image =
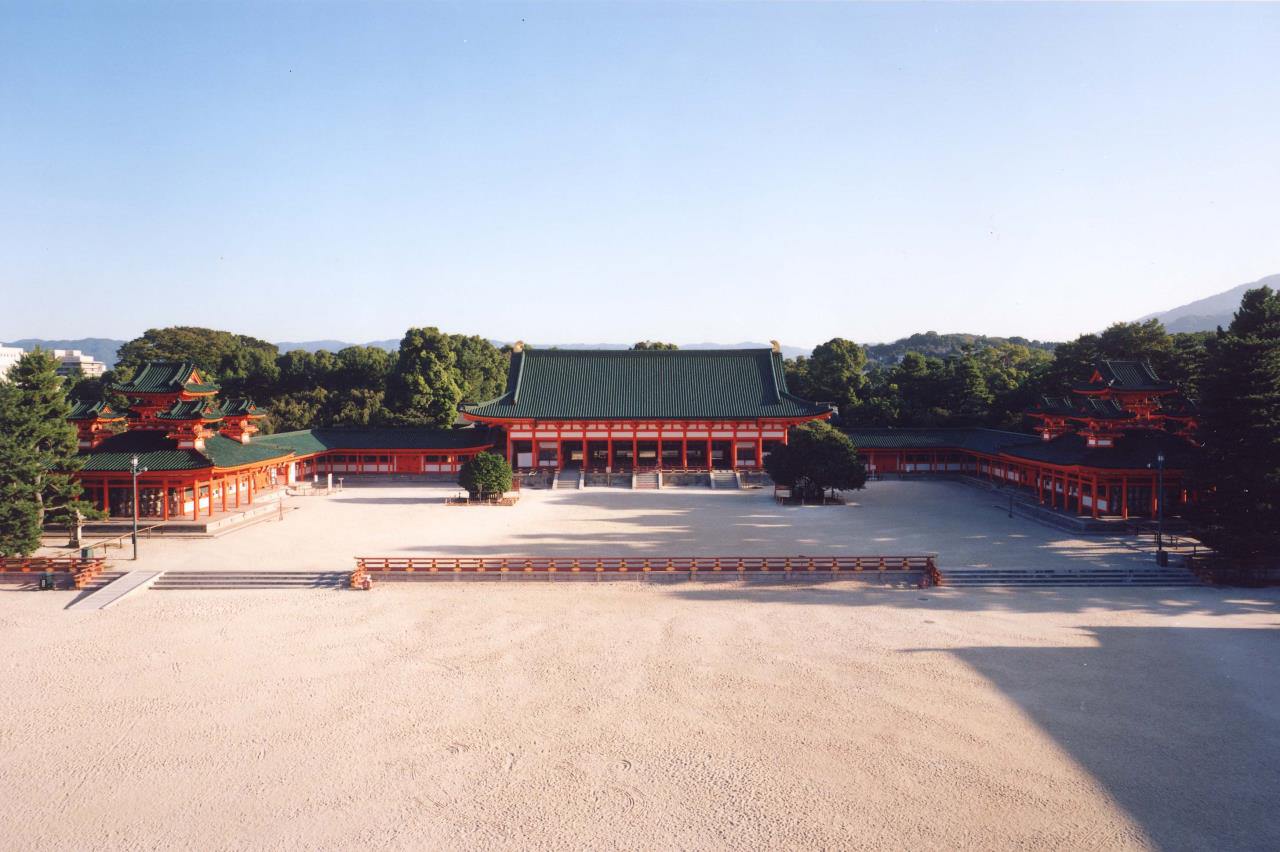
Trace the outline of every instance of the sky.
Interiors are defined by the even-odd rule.
[[[277,340],[397,338],[411,325],[504,339],[574,342],[779,340],[804,347],[838,336],[874,343],[929,329],[1063,340],[1280,271],[1280,5],[559,3],[538,5],[371,3],[0,3],[0,338],[134,337],[147,328],[187,323]]]

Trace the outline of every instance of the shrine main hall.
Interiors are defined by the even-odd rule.
[[[506,391],[495,399],[460,407],[461,428],[321,428],[259,436],[258,424],[267,415],[248,399],[219,400],[219,388],[191,364],[154,363],[113,389],[131,402],[128,411],[118,413],[102,402],[77,404],[73,413],[84,459],[77,474],[91,500],[113,517],[132,515],[135,466],[140,516],[161,519],[208,516],[254,504],[260,492],[280,490],[304,479],[332,474],[435,477],[453,482],[465,461],[486,450],[506,456],[524,485],[661,487],[702,484],[717,488],[764,481],[765,460],[795,426],[836,415],[832,406],[799,398],[788,390],[780,348],[717,350],[538,350],[517,344],[511,354]],[[1190,499],[1184,476],[1197,451],[1195,406],[1142,362],[1104,362],[1066,398],[1045,398],[1027,413],[1035,432],[1007,432],[990,429],[846,429],[872,476],[963,475],[1035,492],[1040,503],[1074,515],[1151,516]]]

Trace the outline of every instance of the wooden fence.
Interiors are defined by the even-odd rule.
[[[557,573],[616,574],[685,574],[756,575],[774,573],[789,577],[793,575],[853,575],[865,572],[899,572],[922,571],[930,584],[936,583],[939,577],[935,554],[904,556],[821,556],[655,557],[357,557],[350,584],[354,588],[368,588],[367,577],[388,573],[467,574],[553,574]]]
[[[70,574],[75,588],[80,589],[85,587],[105,569],[105,559],[101,557],[92,557],[87,559],[76,557],[0,557],[0,574],[55,573],[63,573]]]

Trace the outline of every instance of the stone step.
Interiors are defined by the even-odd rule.
[[[280,572],[262,571],[258,572],[167,572],[151,587],[156,590],[296,589],[321,588],[339,588],[345,586],[350,576],[345,572]]]

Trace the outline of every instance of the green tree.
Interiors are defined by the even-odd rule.
[[[474,498],[478,497],[482,498],[492,495],[500,495],[511,489],[513,476],[512,468],[505,458],[500,455],[489,452],[481,452],[462,465],[459,472],[458,483]]]
[[[866,350],[861,346],[844,338],[834,338],[816,347],[807,362],[808,391],[814,399],[836,403],[843,410],[856,404],[866,383],[865,368],[867,363]]]
[[[274,359],[279,351],[274,344],[252,337],[218,330],[196,327],[178,326],[158,329],[149,329],[140,337],[123,344],[117,352],[117,369],[135,370],[149,361],[190,361],[214,379],[220,379],[223,374],[234,370],[237,355],[244,349],[259,350]]]
[[[40,504],[36,482],[44,472],[40,466],[39,454],[25,439],[33,427],[20,390],[14,385],[0,380],[0,556],[24,556],[34,552],[41,544]]]
[[[665,351],[678,350],[678,345],[664,342],[646,340],[635,343],[631,348],[634,351]]]
[[[865,487],[866,471],[858,457],[856,448],[848,436],[822,421],[814,421],[790,430],[787,444],[775,447],[765,460],[765,468],[774,482],[791,488],[796,496],[802,499],[822,499],[828,490],[856,490]]]
[[[443,428],[452,426],[457,415],[457,407],[462,398],[462,390],[459,385],[456,358],[449,337],[433,327],[409,329],[401,341],[396,367],[389,383],[388,398],[389,417],[397,424]]]
[[[7,451],[19,475],[3,489],[16,494],[21,491],[21,482],[25,482],[29,490],[25,499],[19,497],[20,502],[33,501],[36,507],[35,521],[39,529],[47,523],[74,523],[78,517],[99,517],[97,510],[81,498],[82,488],[73,475],[84,463],[79,455],[76,428],[66,420],[71,410],[66,383],[56,373],[58,362],[39,348],[22,357],[9,373],[9,380],[12,385],[0,424],[0,433],[32,455],[24,461],[23,453],[10,447]],[[19,532],[9,546],[15,546],[25,540]]]
[[[1222,554],[1234,557],[1275,556],[1280,549],[1280,294],[1265,287],[1246,292],[1229,328],[1220,330],[1207,342],[1201,386],[1199,435],[1205,446],[1194,476],[1199,499],[1191,511],[1201,539]]]
[[[509,359],[507,355],[485,338],[479,336],[449,335],[449,340],[456,357],[456,366],[462,402],[475,403],[487,401],[501,395],[506,389]]]

